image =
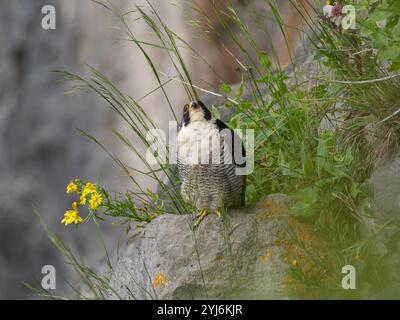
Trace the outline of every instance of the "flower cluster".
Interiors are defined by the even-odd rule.
[[[66,226],[73,223],[76,224],[77,224],[83,221],[82,217],[80,215],[79,217],[78,206],[76,202],[75,201],[72,205],[72,209],[74,210],[69,210],[64,214],[64,218],[61,221],[61,223],[66,225]]]
[[[327,0],[326,3],[326,4],[323,8],[324,15],[329,18],[333,17],[337,17],[342,15],[342,8],[341,4],[337,1],[331,0]]]
[[[89,209],[94,213],[102,203],[103,201],[102,195],[98,191],[96,185],[90,182],[84,183],[79,179],[75,179],[68,184],[66,188],[66,194],[77,194],[79,197],[79,203],[82,207],[88,203]],[[61,223],[66,225],[73,224],[77,224],[83,221],[83,218],[79,214],[78,208],[79,206],[77,202],[73,202],[72,206],[72,210],[68,210],[64,215],[64,217],[61,221]]]
[[[160,286],[161,287],[165,288],[168,284],[166,280],[166,278],[163,272],[159,272],[154,278],[153,281],[153,287],[156,288]]]

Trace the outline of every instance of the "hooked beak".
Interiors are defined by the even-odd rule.
[[[191,111],[195,109],[199,106],[197,103],[198,102],[193,101],[189,103],[189,110]]]
[[[191,102],[186,105],[185,106],[184,111],[185,115],[187,113],[193,112],[191,111],[198,109],[199,105],[197,102],[193,101]]]

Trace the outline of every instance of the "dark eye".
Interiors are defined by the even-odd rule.
[[[188,111],[188,105],[185,105],[183,111],[185,113],[189,112]]]

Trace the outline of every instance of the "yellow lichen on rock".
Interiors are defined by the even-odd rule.
[[[304,287],[304,283],[318,283],[319,285],[326,284],[332,279],[328,277],[328,269],[334,268],[335,262],[333,258],[330,254],[332,252],[326,239],[315,231],[311,223],[303,222],[294,217],[289,217],[287,221],[288,228],[287,232],[282,231],[282,235],[283,239],[281,243],[285,256],[285,260],[291,267],[290,271],[284,281],[287,290],[292,291],[294,290],[304,298],[314,298],[308,288]]]
[[[330,254],[332,250],[324,236],[315,231],[312,222],[302,221],[295,217],[290,215],[290,202],[268,197],[258,204],[256,219],[257,223],[264,223],[269,220],[276,219],[279,225],[275,234],[276,241],[273,243],[281,249],[283,261],[288,265],[288,272],[284,279],[285,291],[290,292],[294,291],[302,297],[311,298],[312,293],[305,287],[304,283],[316,283],[320,284],[327,283],[332,280],[328,276],[329,273],[327,269],[331,270],[335,268],[335,258]],[[267,263],[271,258],[273,254],[270,250],[263,254],[260,258],[262,262]]]

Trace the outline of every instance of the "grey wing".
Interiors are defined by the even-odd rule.
[[[217,127],[221,135],[224,139],[226,136],[225,142],[228,146],[229,151],[236,166],[241,167],[246,167],[246,151],[244,147],[243,143],[240,137],[221,120],[217,119],[215,122]],[[235,151],[239,151],[239,154],[235,154]]]

